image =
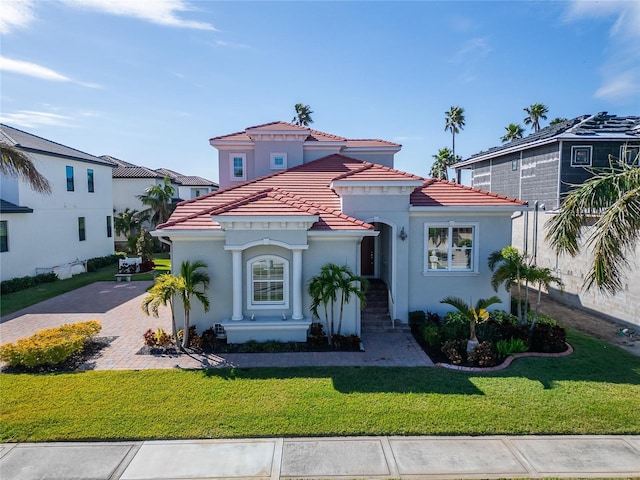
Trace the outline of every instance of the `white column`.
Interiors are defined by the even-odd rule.
[[[232,320],[243,320],[242,305],[243,290],[242,287],[242,250],[232,250],[232,275],[233,297],[233,303]]]
[[[303,319],[302,308],[302,250],[298,249],[293,249],[293,272],[292,276],[293,286],[293,302],[292,311],[293,309],[292,320],[298,320]]]

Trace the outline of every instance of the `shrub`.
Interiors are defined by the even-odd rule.
[[[469,353],[468,357],[468,361],[481,367],[488,367],[495,366],[498,361],[496,350],[493,343],[485,341],[481,343],[473,350]]]
[[[488,341],[495,344],[495,343],[503,338],[503,325],[497,321],[490,318],[490,319],[484,322],[480,323],[476,326],[476,331],[477,337],[480,342],[484,341]]]
[[[158,327],[155,333],[152,329],[148,329],[144,334],[145,344],[150,347],[168,347],[173,343],[172,336],[165,331],[162,327]]]
[[[536,324],[530,338],[530,348],[532,351],[549,353],[566,351],[566,333],[565,329],[556,325],[543,324]]]
[[[12,293],[45,283],[50,283],[59,279],[56,274],[52,272],[49,273],[41,274],[34,276],[28,276],[15,278],[3,281],[0,284],[0,293],[5,294]]]
[[[441,335],[443,340],[466,340],[469,335],[469,320],[460,312],[448,312],[445,317],[445,319],[441,329]]]
[[[457,365],[461,365],[464,360],[466,345],[466,341],[456,340],[448,340],[443,343],[441,350],[442,352],[452,364]]]
[[[422,337],[425,343],[428,347],[433,348],[440,344],[440,336],[439,329],[438,325],[428,323],[422,329]]]
[[[517,353],[521,353],[526,352],[528,348],[525,342],[520,338],[511,338],[507,340],[504,339],[499,341],[495,344],[497,353],[500,358],[504,358],[510,355]]]
[[[517,315],[517,309],[518,301],[517,297],[511,297],[511,314],[516,315]],[[530,302],[523,298],[523,299],[520,300],[522,311],[524,312],[526,305],[527,311],[530,311]]]
[[[212,350],[215,348],[217,341],[217,336],[213,327],[211,327],[208,329],[203,331],[200,337],[201,343],[201,348],[207,350]]]
[[[517,316],[514,315],[503,310],[495,310],[490,312],[490,320],[494,321],[500,324],[504,324],[507,323],[513,325],[517,325],[518,321]]]
[[[359,350],[361,341],[360,337],[354,334],[347,336],[340,335],[334,334],[332,337],[332,342],[335,349],[342,350]]]
[[[89,338],[95,335],[102,329],[99,322],[92,320],[90,321],[63,325],[63,326],[40,331],[30,337],[18,340],[14,343],[5,344],[0,347],[0,360],[4,361],[13,367],[22,366],[31,368],[49,364],[54,365],[64,362],[72,355],[81,351]]]
[[[310,345],[314,348],[318,348],[323,347],[327,345],[327,341],[322,323],[316,322],[311,324],[308,337],[308,341]]]
[[[429,311],[427,311],[426,317],[427,323],[431,323],[435,325],[437,325],[441,324],[442,320],[439,314]]]
[[[201,337],[197,333],[196,327],[192,324],[189,328],[189,348],[201,348]],[[178,341],[181,342],[184,335],[184,330],[182,329],[178,331]]]
[[[87,260],[87,272],[93,272],[101,268],[118,263],[119,259],[125,258],[124,254],[115,254],[111,255],[92,258]]]
[[[409,325],[412,331],[418,332],[422,330],[422,329],[426,323],[426,315],[424,311],[410,311],[409,314]]]

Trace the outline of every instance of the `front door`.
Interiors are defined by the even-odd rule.
[[[375,249],[375,237],[371,236],[367,236],[363,238],[361,245],[361,276],[375,276],[375,259],[374,255]]]

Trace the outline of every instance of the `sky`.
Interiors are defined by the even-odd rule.
[[[451,133],[445,130],[445,113],[452,106],[464,107],[466,124],[456,137],[456,153],[463,158],[500,144],[508,123],[524,123],[524,108],[539,102],[549,107],[548,120],[606,111],[618,115],[640,115],[640,1],[472,1],[417,1],[405,2],[363,1],[231,2],[179,0],[2,0],[0,19],[0,122],[94,155],[110,155],[135,164],[218,180],[217,153],[208,139],[272,121],[292,121],[296,102],[311,106],[314,129],[349,138],[379,138],[404,145],[395,157],[397,169],[427,177],[437,150],[451,146]]]

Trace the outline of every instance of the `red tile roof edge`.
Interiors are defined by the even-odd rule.
[[[396,174],[399,174],[413,180],[419,180],[423,181],[426,180],[422,177],[406,172],[382,165],[370,163],[371,162],[363,162],[363,167],[359,169],[349,172],[340,175],[331,180],[334,181],[341,180],[358,174],[369,169],[374,168]]]
[[[505,200],[515,203],[523,205],[527,205],[529,203],[516,198],[507,196],[484,190],[473,187],[468,186],[442,179],[432,178],[430,179],[426,179],[422,187],[418,187],[418,189],[422,189],[427,187],[435,183],[443,183],[452,186],[460,188],[482,194],[488,196]]]

